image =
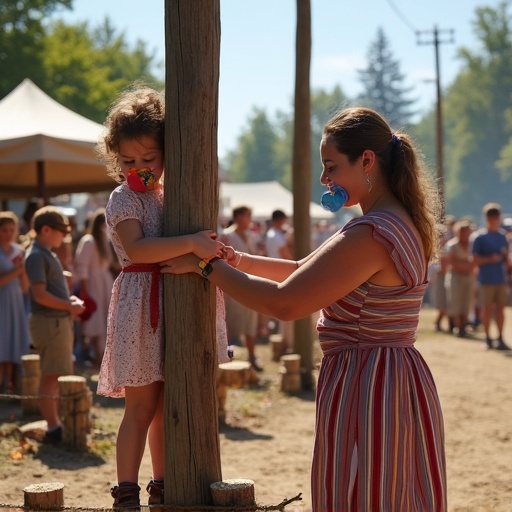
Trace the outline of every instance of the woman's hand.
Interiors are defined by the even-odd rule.
[[[164,261],[160,263],[162,273],[179,274],[194,273],[201,274],[201,270],[197,264],[201,261],[196,254],[189,253],[175,258]]]
[[[239,265],[242,255],[242,253],[236,251],[233,247],[229,246],[224,246],[221,250],[221,257],[224,261],[230,265],[235,268]]]

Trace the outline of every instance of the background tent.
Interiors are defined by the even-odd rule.
[[[220,185],[220,215],[225,219],[230,219],[232,216],[232,209],[237,206],[246,205],[252,209],[252,216],[254,220],[264,221],[270,219],[273,211],[279,209],[285,212],[289,217],[293,217],[293,194],[279,183],[275,181],[267,182],[243,183],[230,183],[222,182]],[[335,215],[325,210],[317,203],[310,202],[310,216],[312,221],[327,220],[335,221]]]
[[[105,168],[95,157],[93,149],[103,129],[102,125],[81,116],[63,106],[51,98],[41,90],[29,79],[25,79],[20,85],[0,101],[0,200],[22,198],[41,197],[45,199],[62,194],[111,190],[116,186],[116,182],[106,175]]]

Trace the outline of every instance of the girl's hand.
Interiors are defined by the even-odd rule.
[[[168,260],[164,261],[160,263],[162,273],[179,274],[194,273],[201,274],[201,270],[198,265],[201,260],[197,255],[190,253]]]
[[[193,252],[202,259],[206,259],[208,260],[219,255],[221,251],[224,246],[221,242],[216,240],[217,234],[211,230],[205,230],[194,234],[193,236],[194,248]]]

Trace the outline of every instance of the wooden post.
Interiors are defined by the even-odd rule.
[[[231,362],[220,364],[218,369],[216,385],[217,389],[218,409],[218,414],[219,422],[224,423],[226,415],[225,405],[227,397],[228,388],[240,389],[246,384],[250,382],[252,378],[251,372],[254,371],[250,363],[245,361],[231,361]]]
[[[41,377],[40,368],[40,356],[37,354],[28,354],[22,356],[22,366],[23,370],[22,383],[22,396],[37,396],[39,391],[40,377]],[[28,398],[22,400],[22,412],[24,416],[40,414],[39,400],[36,398]]]
[[[255,511],[257,507],[255,500],[254,481],[247,479],[228,479],[226,480],[214,483],[210,485],[214,505],[220,507],[248,507],[247,511],[253,506]]]
[[[63,443],[79,451],[86,451],[88,436],[90,432],[90,411],[92,400],[92,395],[88,387],[84,377],[71,375],[59,377],[58,381],[60,400],[60,414],[63,427]]]
[[[296,36],[294,117],[292,170],[294,201],[293,219],[294,229],[294,259],[300,260],[309,254],[311,250],[310,241],[310,214],[309,209],[311,186],[311,112],[310,89],[310,71],[312,38],[311,31],[311,0],[296,0],[297,9]],[[311,334],[310,317],[305,317],[294,322],[294,340],[293,351],[301,355],[303,370],[301,376],[301,386],[305,389],[313,389],[313,338]]]
[[[220,57],[220,0],[165,0],[166,66],[166,129],[164,204],[164,236],[180,236],[206,229],[216,230],[218,218],[218,168],[217,145],[219,63]],[[165,347],[165,380],[164,407],[166,479],[164,488],[166,504],[187,507],[211,505],[210,483],[222,480],[217,412],[216,386],[217,356],[215,318],[215,288],[199,275],[165,275],[164,280]]]
[[[286,344],[283,338],[282,334],[273,334],[269,336],[269,340],[272,350],[272,360],[276,362],[280,360],[281,356],[285,354],[287,349]]]
[[[281,387],[282,391],[291,393],[300,391],[302,387],[301,382],[301,356],[297,354],[289,354],[281,357],[280,361],[282,364],[280,371],[282,375],[282,385]]]
[[[49,483],[42,483],[29,485],[23,489],[24,495],[24,508],[30,510],[56,510],[64,508],[64,484],[59,482],[51,482]]]

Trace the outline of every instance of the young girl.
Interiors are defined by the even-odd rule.
[[[153,476],[147,487],[149,494],[149,504],[163,504],[164,452],[163,408],[163,381],[164,377],[161,287],[157,263],[171,257],[191,252],[202,258],[212,258],[217,254],[222,244],[214,240],[215,234],[209,230],[190,235],[162,238],[163,216],[163,188],[160,181],[164,170],[164,97],[149,87],[137,86],[121,94],[110,110],[105,123],[106,131],[97,148],[97,153],[106,164],[108,173],[121,184],[112,192],[106,209],[107,231],[123,269],[114,284],[109,310],[106,346],[99,377],[98,394],[113,397],[125,397],[125,413],[119,429],[117,444],[117,468],[118,484],[111,489],[115,508],[140,506],[138,474],[147,436],[151,455]],[[227,348],[227,341],[222,322],[218,322],[218,336]],[[219,357],[224,360],[223,355],[219,350]]]

